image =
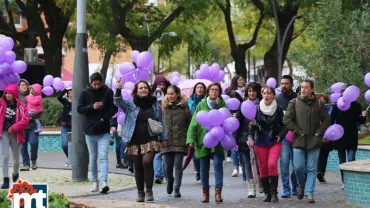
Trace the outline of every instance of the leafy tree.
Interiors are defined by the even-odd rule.
[[[367,7],[360,8],[349,11],[344,9],[344,5],[341,0],[320,0],[318,10],[313,13],[310,19],[311,24],[306,35],[308,41],[304,44],[297,44],[290,53],[290,57],[307,75],[300,78],[312,77],[316,79],[316,87],[319,92],[328,92],[328,86],[338,82],[346,82],[360,87],[363,93],[366,88],[363,79],[364,75],[370,71],[370,9]]]

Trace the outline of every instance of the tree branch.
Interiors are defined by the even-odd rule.
[[[184,11],[184,7],[183,6],[179,6],[164,20],[152,34],[150,38],[149,45],[155,40],[160,37],[160,36],[168,25],[172,22]]]
[[[251,0],[251,1],[260,11],[264,11],[264,3],[260,0]]]
[[[251,40],[247,43],[245,43],[238,46],[242,48],[245,50],[246,50],[252,47],[256,44],[256,39],[257,41],[258,34],[263,22],[264,16],[265,18],[265,13],[263,12],[261,12],[260,16],[255,28],[252,38],[252,40]]]
[[[220,8],[224,14],[225,23],[226,23],[227,32],[228,34],[231,51],[232,54],[237,52],[237,45],[235,40],[235,36],[233,30],[232,22],[231,17],[231,7],[230,0],[226,0],[226,6],[225,8],[222,4],[218,3],[217,4]]]

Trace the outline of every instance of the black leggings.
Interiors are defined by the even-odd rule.
[[[131,156],[131,158],[134,164],[135,172],[135,176],[136,184],[138,191],[144,191],[144,182],[147,190],[151,190],[153,186],[154,180],[154,173],[153,164],[154,154],[153,152],[149,152],[143,155],[135,155]]]

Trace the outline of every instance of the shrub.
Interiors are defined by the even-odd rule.
[[[63,111],[63,105],[55,98],[44,98],[43,101],[43,111],[41,115],[41,121],[43,126],[59,126],[61,125],[60,121],[60,117]]]
[[[12,206],[11,201],[8,197],[8,193],[9,194],[8,190],[3,190],[1,191],[0,192],[0,207],[3,208],[11,208]]]

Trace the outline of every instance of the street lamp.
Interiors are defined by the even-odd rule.
[[[157,75],[159,75],[160,67],[160,54],[159,45],[163,38],[167,35],[171,37],[173,37],[177,36],[177,33],[175,32],[167,32],[163,33],[159,39],[158,44],[158,60],[157,71]]]

